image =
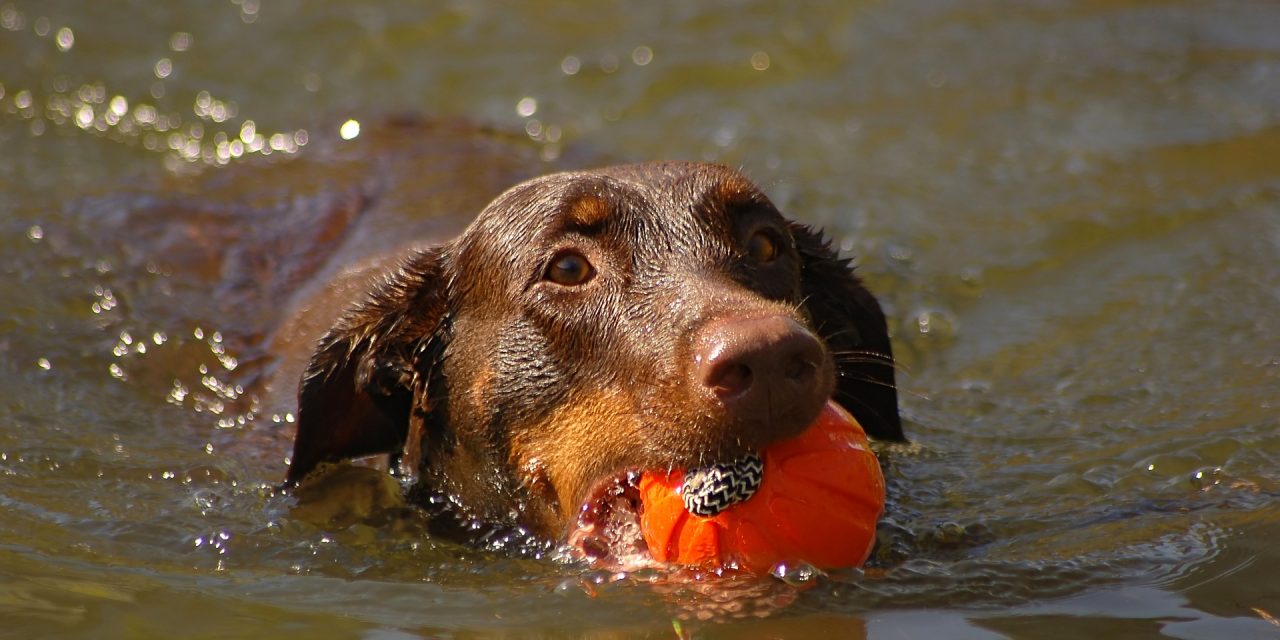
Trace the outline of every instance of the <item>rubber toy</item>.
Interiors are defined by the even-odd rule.
[[[803,562],[823,570],[861,566],[874,545],[876,523],[884,508],[885,492],[882,471],[859,423],[838,404],[828,401],[813,424],[799,436],[771,444],[760,452],[764,469],[749,496],[726,506],[711,516],[693,515],[686,506],[684,470],[643,473],[640,480],[642,532],[652,557],[661,562],[712,568],[735,567],[759,574],[768,573],[780,564]]]

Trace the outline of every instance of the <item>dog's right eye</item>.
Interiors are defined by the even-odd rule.
[[[595,270],[585,256],[575,251],[567,250],[559,253],[552,259],[543,278],[563,286],[576,286],[584,284],[594,276]]]

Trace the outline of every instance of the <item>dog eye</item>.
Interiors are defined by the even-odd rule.
[[[775,232],[765,229],[761,229],[752,234],[746,243],[746,252],[753,259],[759,262],[770,262],[778,257],[780,242]]]
[[[594,276],[595,270],[585,256],[575,251],[562,251],[553,258],[547,269],[544,279],[565,286],[576,286],[584,284]]]

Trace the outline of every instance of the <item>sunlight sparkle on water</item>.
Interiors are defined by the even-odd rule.
[[[538,106],[535,98],[529,97],[525,97],[518,101],[516,108],[517,113],[522,117],[529,117],[535,114]]]
[[[57,32],[55,38],[58,49],[65,52],[71,49],[74,45],[75,40],[73,31],[67,27],[62,27]]]
[[[187,32],[175,32],[170,39],[170,47],[172,51],[179,52],[187,51],[191,46],[193,42],[193,38],[191,34]]]
[[[642,45],[634,49],[632,53],[632,60],[635,65],[640,66],[646,66],[652,61],[654,56],[653,51],[650,47]]]
[[[357,120],[349,119],[340,126],[339,133],[340,137],[344,140],[351,140],[359,136],[360,132],[360,124]]]
[[[753,69],[759,71],[765,71],[770,67],[771,63],[770,55],[763,51],[757,51],[751,55],[750,63]]]

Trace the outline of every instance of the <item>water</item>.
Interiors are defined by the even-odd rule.
[[[1280,8],[1269,3],[997,2],[594,4],[239,2],[0,2],[0,320],[0,637],[413,637],[486,634],[728,637],[833,634],[875,637],[1277,637],[1279,611],[1280,447],[1280,41]],[[655,158],[707,159],[743,167],[790,214],[828,227],[887,306],[900,359],[903,409],[914,444],[884,450],[891,505],[872,564],[767,596],[788,603],[781,615],[726,623],[699,622],[683,596],[637,575],[621,578],[531,557],[469,550],[425,537],[412,512],[324,528],[291,515],[292,499],[275,493],[288,449],[288,394],[266,383],[297,364],[274,359],[285,298],[353,256],[330,253],[360,198],[381,198],[365,247],[449,232],[497,190],[531,174],[567,166]],[[487,132],[412,126],[401,136],[379,124],[405,113],[492,125]],[[363,125],[354,141],[339,135],[348,119]]]

